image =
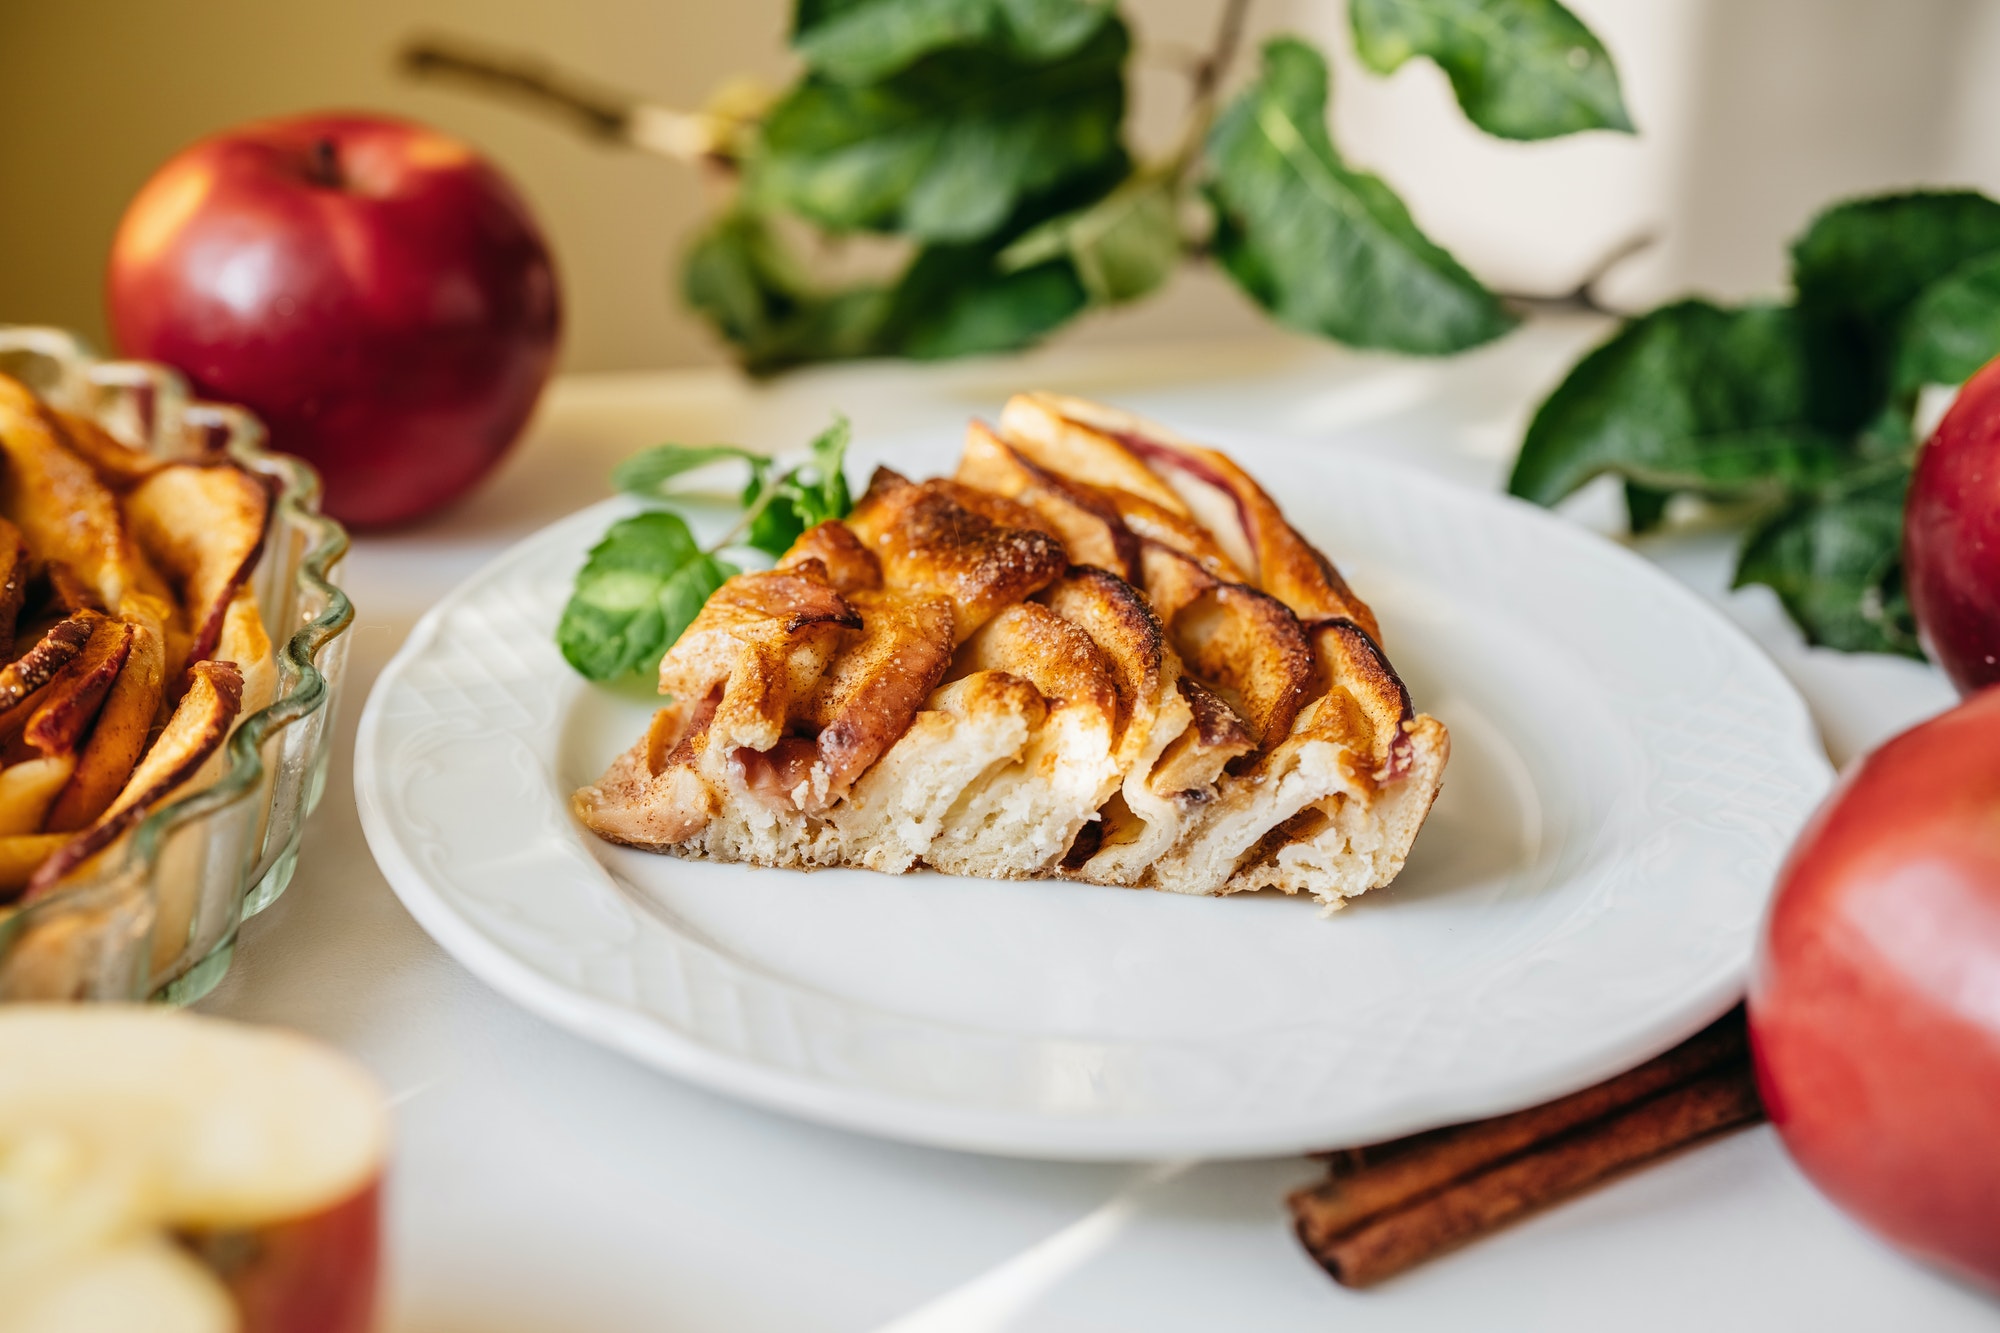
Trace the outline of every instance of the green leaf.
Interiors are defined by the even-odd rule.
[[[816,436],[809,447],[809,462],[790,474],[799,494],[798,507],[808,526],[846,515],[851,507],[851,499],[844,473],[844,459],[852,437],[851,423],[844,415],[836,414],[833,424]]]
[[[738,570],[700,550],[683,519],[668,511],[651,511],[616,522],[591,552],[578,576],[557,630],[557,643],[569,664],[591,680],[606,680],[634,671],[651,671],[716,588]]]
[[[1822,213],[1792,247],[1794,279],[1812,360],[1814,420],[1842,433],[1859,429],[1882,410],[1890,398],[1895,350],[1908,310],[1928,288],[1978,258],[2000,250],[2000,204],[1973,192],[1922,192],[1869,198],[1839,204]]]
[[[827,294],[815,290],[761,219],[740,211],[723,216],[695,242],[685,258],[682,276],[684,298],[734,344],[747,370],[761,375],[801,363],[867,356],[874,350],[877,331],[888,309],[888,288],[864,286]]]
[[[1842,461],[1837,443],[1807,420],[1807,368],[1796,316],[1790,309],[1759,304],[1732,311],[1693,299],[1662,308],[1630,323],[1579,363],[1536,412],[1509,483],[1511,493],[1550,506],[1598,475],[1611,472],[1660,492],[1691,491],[1716,498],[1778,497],[1830,475]]]
[[[1635,536],[1655,531],[1665,523],[1669,501],[1673,495],[1672,491],[1655,489],[1633,481],[1626,481],[1622,487],[1627,510],[1629,532]]]
[[[882,334],[882,351],[923,360],[1016,350],[1031,345],[1081,312],[1089,300],[1073,267],[1066,260],[1055,260],[1011,272],[1001,270],[993,246],[927,246],[899,282]]]
[[[1900,547],[1908,469],[1874,469],[1843,484],[1799,499],[1777,512],[1750,536],[1739,559],[1734,585],[1763,584],[1772,588],[1811,643],[1848,651],[1871,651],[1923,657],[1901,578]]]
[[[1181,258],[1182,246],[1172,177],[1159,173],[1136,174],[1102,199],[1034,227],[1000,253],[998,264],[1002,272],[1014,272],[1067,256],[1092,303],[1108,306],[1138,298],[1164,284]]]
[[[1321,55],[1297,39],[1281,38],[1266,44],[1261,75],[1220,116],[1210,135],[1211,193],[1218,209],[1215,254],[1238,284],[1281,322],[1354,345],[1433,354],[1457,351],[1496,338],[1515,323],[1492,294],[1416,227],[1403,203],[1379,178],[1344,165],[1326,129],[1327,69]]]
[[[879,81],[940,48],[971,46],[994,48],[1025,62],[1044,62],[1068,55],[1097,32],[1116,9],[1108,0],[798,0],[794,13],[792,44],[815,70],[836,81],[853,84]]]
[[[621,492],[651,498],[663,494],[666,481],[687,472],[721,460],[761,460],[759,456],[739,446],[726,444],[690,446],[669,443],[653,447],[622,461],[612,472],[612,485]]]
[[[938,50],[881,83],[857,86],[811,74],[778,104],[764,124],[761,147],[751,163],[746,189],[759,208],[792,210],[834,231],[893,230],[937,242],[970,241],[998,230],[1026,200],[1052,191],[1069,179],[1102,171],[1122,157],[1119,135],[1125,107],[1123,64],[1129,45],[1123,24],[1110,20],[1074,53],[1050,63],[1032,63],[992,50],[976,48]]]
[[[1613,63],[1596,36],[1557,0],[1350,0],[1349,11],[1358,55],[1377,73],[1390,74],[1413,56],[1429,56],[1443,69],[1466,116],[1487,133],[1514,140],[1541,140],[1595,128],[1632,132]]]
[[[774,494],[766,501],[761,494],[765,482],[761,473],[752,480],[752,489],[746,492],[745,504],[756,509],[745,543],[775,557],[782,556],[805,530],[827,520],[844,517],[851,510],[851,498],[844,474],[844,458],[852,433],[847,418],[837,415],[834,423],[812,441],[808,460],[772,483]]]
[[[1905,314],[1891,377],[1898,398],[1912,397],[1924,384],[1960,384],[2000,352],[2000,249],[1972,260],[1924,288]]]

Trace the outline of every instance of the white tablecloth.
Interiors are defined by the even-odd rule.
[[[1365,1294],[1339,1289],[1306,1258],[1290,1234],[1283,1194],[1317,1174],[1309,1161],[1078,1166],[989,1159],[872,1141],[742,1107],[636,1066],[532,1019],[470,978],[411,921],[374,867],[359,829],[351,788],[353,722],[376,675],[422,612],[449,587],[519,537],[603,494],[614,461],[660,439],[796,448],[839,407],[863,437],[935,430],[941,469],[954,457],[965,417],[995,412],[1008,390],[1038,386],[1099,395],[1159,416],[1197,437],[1207,425],[1275,432],[1419,464],[1474,486],[1498,487],[1533,405],[1602,326],[1582,320],[1541,322],[1491,349],[1444,363],[1365,357],[1301,341],[1076,352],[936,367],[869,366],[806,372],[764,387],[718,371],[574,377],[554,385],[530,437],[491,486],[422,531],[358,540],[345,577],[359,609],[331,779],[288,895],[245,929],[235,968],[203,1009],[303,1029],[347,1049],[376,1071],[394,1096],[398,1141],[389,1207],[390,1329],[412,1333],[614,1333],[665,1330],[997,1333],[1001,1330],[1459,1330],[1968,1329],[2000,1326],[2000,1307],[1898,1259],[1822,1202],[1790,1166],[1768,1127],[1740,1134],[1631,1177]],[[1951,702],[1941,676],[1920,664],[1805,650],[1765,591],[1726,593],[1732,534],[1719,531],[1643,543],[1643,551],[1708,595],[1766,644],[1810,700],[1836,762]],[[1578,520],[1615,527],[1614,498],[1607,489],[1572,506]]]

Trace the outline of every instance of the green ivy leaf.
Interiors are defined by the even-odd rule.
[[[682,274],[683,296],[737,349],[746,369],[761,376],[800,363],[846,359],[870,354],[889,303],[888,288],[865,286],[832,293],[817,292],[759,217],[737,211],[721,218],[695,242],[685,258]]]
[[[1067,256],[1091,302],[1102,305],[1118,304],[1146,295],[1164,283],[1180,260],[1182,248],[1172,177],[1161,173],[1136,174],[1103,198],[1034,227],[1000,253],[998,267],[1009,274]]]
[[[1629,532],[1635,536],[1653,532],[1665,524],[1669,502],[1673,495],[1672,491],[1657,489],[1629,480],[1622,485],[1627,512]]]
[[[1662,308],[1629,323],[1577,365],[1535,413],[1509,483],[1511,493],[1550,506],[1600,474],[1612,473],[1660,492],[1690,491],[1717,498],[1778,497],[1832,475],[1842,461],[1837,443],[1809,421],[1806,357],[1796,317],[1790,309],[1765,305],[1729,310],[1693,299]]]
[[[1751,534],[1739,559],[1734,586],[1761,584],[1771,587],[1811,643],[1848,651],[1884,652],[1919,658],[1923,656],[1901,578],[1900,549],[1904,503],[1910,474],[1906,467],[1875,468],[1781,508]]]
[[[1927,289],[1974,260],[2000,250],[2000,204],[1973,192],[1921,192],[1861,199],[1834,206],[1820,214],[1792,248],[1794,279],[1813,366],[1813,419],[1844,433],[1861,428],[1889,404],[1896,350],[1910,308]]]
[[[1000,271],[990,250],[983,247],[932,247],[919,257],[897,292],[898,308],[885,350],[922,360],[1018,350],[1036,342],[1082,312],[1088,298],[1073,270],[1066,262],[1052,262],[1010,273]]]
[[[751,460],[753,465],[764,460],[740,446],[725,444],[690,446],[667,443],[648,449],[621,462],[612,473],[612,485],[619,491],[647,498],[656,498],[664,493],[665,483],[686,472],[723,460]]]
[[[1949,275],[1928,285],[1909,307],[1897,345],[1891,380],[1898,400],[1912,400],[1923,384],[1959,384],[2000,352],[2000,249],[1965,263]]]
[[[717,587],[738,571],[735,567],[700,550],[683,519],[669,511],[652,511],[619,521],[593,549],[578,576],[558,627],[556,640],[566,660],[586,678],[603,681],[634,671],[651,671]]]
[[[1220,116],[1210,135],[1211,193],[1217,207],[1216,255],[1237,283],[1281,322],[1354,345],[1433,354],[1457,351],[1496,338],[1515,323],[1492,294],[1416,227],[1403,203],[1378,177],[1346,167],[1331,142],[1326,128],[1327,70],[1322,56],[1301,41],[1283,37],[1266,44],[1260,76]]]
[[[1443,69],[1466,116],[1487,133],[1514,140],[1541,140],[1592,129],[1633,131],[1611,58],[1591,31],[1557,0],[1350,0],[1349,11],[1358,55],[1377,73],[1390,74],[1413,56],[1429,56]]]
[[[833,231],[894,230],[933,242],[963,242],[993,234],[1028,200],[1081,175],[1101,172],[1123,155],[1119,137],[1125,104],[1123,66],[1129,43],[1123,24],[1111,20],[1077,51],[1053,63],[1029,63],[997,51],[973,48],[939,50],[883,82],[856,87],[812,74],[783,99],[767,119],[746,187],[759,208],[792,210]]]
[[[941,48],[975,46],[1000,50],[1023,62],[1044,62],[1068,55],[1095,34],[1116,9],[1108,0],[798,0],[794,11],[792,44],[814,69],[835,81],[852,84],[874,82],[897,72],[921,57]]]

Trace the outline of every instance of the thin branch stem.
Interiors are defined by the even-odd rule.
[[[774,460],[765,473],[765,480],[753,502],[745,510],[729,531],[708,549],[707,554],[713,555],[737,543],[737,539],[746,533],[778,494],[786,475],[777,469]]]
[[[475,49],[455,39],[433,38],[414,40],[399,53],[399,67],[414,77],[457,81],[480,91],[509,98],[569,117],[589,136],[612,141],[624,141],[638,98],[573,79],[536,57]]]
[[[1214,39],[1209,50],[1194,67],[1189,111],[1181,145],[1174,159],[1173,172],[1178,177],[1184,177],[1198,160],[1215,113],[1221,85],[1233,63],[1241,43],[1250,0],[1224,0]]]
[[[678,111],[655,105],[635,96],[568,75],[535,56],[478,49],[457,39],[433,38],[415,40],[400,52],[398,65],[413,78],[451,80],[480,92],[501,97],[565,118],[590,138],[639,149],[682,162],[729,161],[733,125],[719,116]]]
[[[1197,67],[1195,73],[1194,100],[1197,106],[1205,102],[1212,106],[1222,80],[1226,75],[1240,45],[1250,0],[1225,0],[1215,39],[1210,51]]]
[[[1554,294],[1509,292],[1496,292],[1503,300],[1545,311],[1569,310],[1617,316],[1626,314],[1605,304],[1598,295],[1597,288],[1610,273],[1626,260],[1652,247],[1660,239],[1652,233],[1641,232],[1628,237],[1600,256],[1577,284],[1568,291]]]

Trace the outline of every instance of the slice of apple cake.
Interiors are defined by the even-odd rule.
[[[848,517],[812,527],[772,569],[729,579],[662,660],[659,689],[671,698],[636,745],[573,801],[587,827],[611,841],[688,856],[802,869],[845,864],[898,873],[918,866],[979,877],[1058,877],[1203,895],[1274,887],[1334,905],[1395,878],[1438,791],[1450,744],[1444,726],[1416,709],[1381,648],[1377,621],[1328,560],[1290,526],[1268,494],[1226,455],[1123,412],[1068,397],[1027,393],[1008,402],[995,429],[973,422],[955,477],[917,482],[880,467]]]

